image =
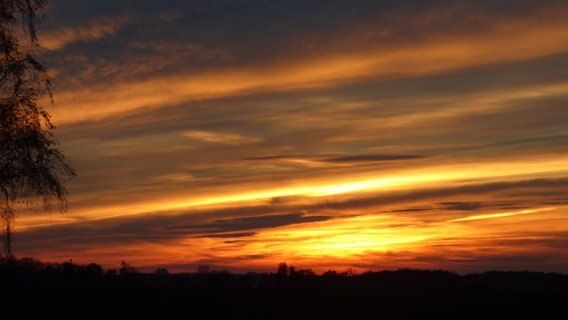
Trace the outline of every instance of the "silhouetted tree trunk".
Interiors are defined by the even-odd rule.
[[[39,49],[36,26],[42,18],[40,14],[46,5],[47,0],[0,0],[0,216],[3,226],[4,255],[11,256],[12,233],[16,210],[19,205],[28,206],[40,201],[46,210],[52,208],[55,203],[61,211],[66,209],[66,191],[62,180],[75,174],[69,162],[58,148],[58,144],[53,134],[54,127],[50,120],[50,116],[40,102],[43,97],[51,98],[50,81],[45,68],[36,58],[35,54]],[[18,38],[16,27],[24,30],[25,38]]]

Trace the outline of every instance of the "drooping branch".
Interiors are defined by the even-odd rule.
[[[64,179],[75,175],[70,163],[58,147],[58,143],[53,134],[54,127],[51,122],[49,114],[41,103],[46,96],[52,98],[50,87],[51,83],[45,67],[36,59],[35,54],[39,47],[36,31],[36,26],[42,18],[40,14],[46,5],[47,0],[0,0],[0,193],[0,217],[3,222],[4,253],[11,256],[12,231],[15,218],[15,204],[29,205],[39,200],[43,203],[45,209],[50,209],[55,203],[61,211],[65,211],[67,207],[66,197],[67,191],[64,185]],[[18,39],[16,29],[21,21],[26,35],[26,39]]]

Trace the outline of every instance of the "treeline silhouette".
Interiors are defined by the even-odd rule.
[[[208,265],[200,265],[194,273],[169,273],[167,269],[161,268],[152,273],[141,273],[134,267],[124,261],[115,269],[105,269],[96,264],[79,265],[70,261],[62,263],[44,263],[32,258],[14,259],[0,259],[0,302],[9,305],[29,305],[35,307],[21,309],[18,318],[31,318],[51,313],[60,316],[59,311],[72,312],[77,318],[86,312],[90,316],[117,318],[124,317],[192,318],[199,313],[211,318],[227,317],[253,319],[354,318],[375,318],[394,317],[401,319],[427,317],[466,319],[521,316],[538,318],[567,315],[565,306],[568,298],[568,275],[555,273],[525,272],[491,272],[463,275],[441,270],[402,270],[358,273],[351,269],[340,272],[331,270],[318,275],[310,269],[299,269],[281,262],[274,272],[234,274],[224,270],[212,270]]]

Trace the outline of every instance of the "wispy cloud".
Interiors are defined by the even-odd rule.
[[[237,134],[229,133],[222,133],[210,132],[194,130],[189,130],[181,132],[181,134],[186,137],[206,142],[223,144],[232,145],[238,145],[252,143],[257,143],[262,141],[262,139],[253,137],[249,137]]]
[[[527,60],[567,52],[568,48],[565,44],[568,37],[563,31],[566,27],[564,17],[556,15],[544,22],[535,18],[525,19],[519,17],[513,18],[503,26],[501,21],[483,22],[499,24],[476,33],[464,35],[455,35],[444,33],[409,43],[402,43],[385,46],[378,43],[359,43],[357,47],[366,47],[364,51],[325,51],[300,59],[269,61],[254,65],[246,64],[225,66],[221,69],[210,67],[188,72],[181,71],[156,75],[150,79],[130,79],[116,83],[109,82],[98,84],[94,91],[92,85],[70,91],[60,90],[57,94],[60,107],[57,116],[59,122],[94,120],[143,108],[158,108],[190,101],[219,98],[266,92],[276,92],[326,87],[369,80],[417,77],[452,72],[461,69]]]
[[[494,213],[478,215],[473,215],[455,219],[451,220],[451,222],[458,222],[478,220],[500,218],[535,213],[546,211],[554,210],[556,208],[541,208],[537,209],[529,209],[517,211],[502,212],[498,213]]]
[[[169,174],[166,174],[158,176],[155,178],[158,180],[165,183],[174,183],[191,181],[195,179],[196,178],[192,175],[185,173],[173,173]]]
[[[59,50],[72,43],[82,41],[90,41],[99,40],[105,37],[112,36],[116,34],[120,30],[132,22],[132,20],[126,17],[117,17],[113,18],[106,18],[87,22],[82,25],[73,27],[69,27],[47,31],[40,34],[42,47],[49,50]]]

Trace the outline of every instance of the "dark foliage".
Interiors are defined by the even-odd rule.
[[[0,217],[4,225],[3,239],[5,255],[11,255],[11,234],[15,216],[16,205],[30,205],[40,199],[47,210],[55,204],[63,211],[66,207],[66,190],[63,184],[63,178],[75,175],[68,161],[58,148],[57,141],[53,134],[54,127],[50,120],[50,116],[42,104],[44,100],[51,98],[50,81],[45,67],[36,59],[35,54],[38,48],[38,40],[36,34],[36,25],[41,19],[40,13],[46,5],[46,0],[1,0],[0,5]],[[17,27],[23,27],[26,38],[18,37]]]
[[[275,273],[231,274],[225,271],[209,270],[205,273],[172,274],[168,272],[138,273],[126,262],[121,265],[129,272],[110,270],[105,273],[97,264],[79,265],[68,262],[61,264],[45,263],[29,258],[19,260],[5,259],[0,261],[0,301],[9,305],[29,304],[36,307],[20,309],[19,319],[51,315],[75,317],[126,318],[140,317],[173,318],[191,318],[200,315],[207,318],[268,319],[323,319],[394,318],[398,319],[435,318],[467,319],[528,317],[538,319],[554,318],[561,319],[566,317],[565,301],[568,297],[568,275],[532,272],[489,272],[462,276],[442,270],[402,270],[361,273],[328,271],[320,276],[306,270],[298,270],[292,266],[281,264]]]

